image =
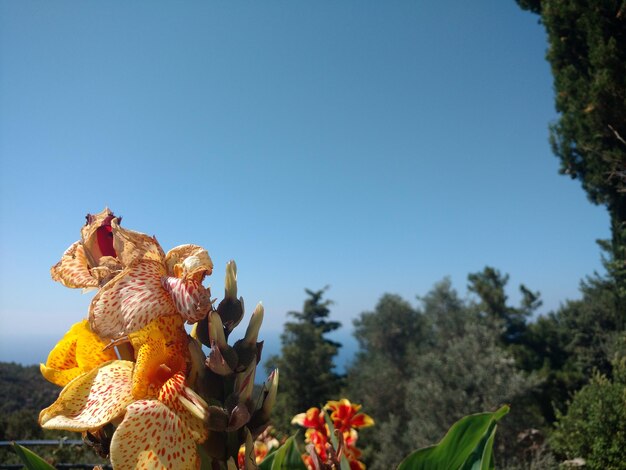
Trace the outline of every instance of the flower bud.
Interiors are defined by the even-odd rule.
[[[237,297],[237,269],[235,261],[233,259],[227,263],[226,267],[225,284],[225,298],[236,299]]]
[[[260,328],[263,320],[264,314],[264,310],[263,306],[260,302],[256,307],[252,315],[247,329],[245,334],[244,341],[249,344],[256,345]]]

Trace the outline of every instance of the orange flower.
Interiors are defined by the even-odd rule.
[[[359,428],[372,426],[374,423],[373,419],[369,416],[363,413],[358,413],[362,405],[351,404],[349,400],[343,397],[340,401],[328,401],[324,409],[330,410],[331,412],[330,416],[336,429],[346,432],[354,428]]]
[[[316,429],[322,433],[327,434],[327,428],[325,420],[323,411],[316,407],[310,407],[305,413],[301,413],[296,415],[292,418],[291,424],[295,424],[311,429]]]

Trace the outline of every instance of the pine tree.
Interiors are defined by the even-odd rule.
[[[322,299],[327,287],[318,291],[306,290],[308,296],[301,312],[294,311],[287,313],[296,320],[285,323],[284,331],[281,335],[281,355],[269,357],[265,365],[268,370],[278,368],[280,372],[280,391],[273,416],[276,425],[280,430],[288,431],[291,418],[296,414],[305,411],[312,406],[319,406],[330,399],[337,399],[342,383],[342,378],[335,370],[334,360],[342,344],[328,339],[325,335],[336,330],[342,325],[338,322],[329,320],[331,301]]]

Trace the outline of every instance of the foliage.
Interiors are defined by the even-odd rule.
[[[509,410],[509,406],[504,406],[492,413],[483,413],[466,416],[455,423],[448,431],[439,444],[421,449],[413,453],[401,462],[397,470],[420,470],[475,469],[486,470],[494,468],[492,451],[497,423]]]
[[[589,278],[581,284],[582,299],[565,302],[557,311],[541,317],[529,324],[524,337],[523,346],[516,350],[519,366],[526,371],[536,371],[542,380],[540,386],[535,392],[535,401],[541,409],[542,414],[549,423],[556,419],[555,411],[565,412],[567,401],[573,393],[587,383],[594,370],[610,376],[612,369],[609,350],[622,329],[621,315],[624,315],[617,307],[615,290],[612,282],[596,276]]]
[[[609,253],[608,268],[621,301],[626,298],[626,154],[626,3],[622,0],[606,0],[591,2],[584,0],[516,0],[521,7],[539,14],[548,34],[549,47],[547,57],[551,65],[554,79],[555,103],[560,118],[551,127],[551,142],[554,153],[561,159],[560,172],[580,181],[592,203],[606,205],[611,219],[612,240],[605,245]]]
[[[296,442],[295,436],[290,436],[279,449],[267,456],[267,457],[259,466],[259,470],[307,470],[301,457],[301,453]]]
[[[0,421],[0,440],[38,440],[42,439],[59,440],[59,446],[44,446],[37,448],[37,452],[47,461],[53,463],[70,463],[89,462],[94,464],[106,462],[100,458],[87,446],[79,446],[63,443],[63,439],[72,439],[76,436],[70,432],[45,430],[39,426],[38,417],[40,410],[53,401],[58,394],[59,388],[43,379],[37,366],[24,366],[13,363],[0,362]],[[0,461],[7,464],[19,462],[17,455],[9,448],[0,448]],[[23,392],[28,389],[28,393]]]
[[[504,349],[500,334],[506,330],[501,318],[487,315],[481,299],[477,302],[461,299],[446,278],[421,298],[421,305],[415,309],[398,296],[386,295],[381,298],[374,312],[363,313],[355,322],[355,334],[362,348],[348,373],[348,393],[363,404],[379,425],[370,433],[364,433],[363,439],[368,445],[364,453],[368,457],[371,468],[383,470],[395,465],[414,447],[429,445],[435,442],[453,422],[477,409],[494,409],[505,402],[516,403],[528,394],[536,384],[535,380],[517,369],[512,355]],[[528,421],[523,412],[515,411],[515,418],[505,430],[503,438],[511,440]],[[511,312],[514,308],[504,303],[506,310]],[[503,289],[505,283],[500,283],[497,288]]]
[[[293,311],[288,314],[296,319],[284,324],[284,332],[281,336],[281,354],[270,357],[265,364],[267,369],[279,369],[281,374],[281,392],[278,397],[273,414],[273,423],[280,431],[289,432],[289,421],[300,410],[309,408],[327,400],[338,394],[342,383],[342,377],[334,371],[334,360],[341,345],[329,339],[325,335],[339,328],[341,323],[329,320],[331,301],[322,299],[326,289],[315,291],[306,289],[307,297],[301,312]]]
[[[595,374],[590,383],[586,385],[574,395],[566,414],[559,414],[555,432],[552,437],[551,442],[554,449],[568,459],[583,458],[590,469],[626,469],[626,357],[622,357],[620,361],[616,360],[613,381],[600,373]]]
[[[43,459],[39,456],[30,450],[19,445],[13,444],[13,449],[19,458],[24,464],[28,470],[52,470],[55,468],[49,464]]]

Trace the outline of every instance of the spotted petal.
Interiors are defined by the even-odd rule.
[[[66,250],[61,259],[56,265],[51,268],[51,276],[54,281],[61,282],[64,286],[72,288],[85,288],[98,286],[98,281],[90,272],[88,263],[83,246],[80,241],[74,243]]]
[[[176,307],[176,311],[189,323],[195,323],[205,318],[211,308],[210,290],[206,288],[198,281],[191,279],[187,280],[174,277],[164,277],[162,280],[162,286],[170,295]]]
[[[203,442],[208,436],[208,432],[207,428],[204,424],[202,418],[207,416],[208,405],[202,398],[185,385],[185,378],[182,373],[178,373],[169,379],[160,390],[158,399],[176,413],[191,434],[196,442]]]
[[[73,325],[70,329],[51,351],[45,364],[40,365],[41,373],[47,380],[63,387],[74,378],[94,368],[103,363],[116,359],[116,354],[112,349],[104,350],[106,343],[99,338],[89,327],[87,319]]]
[[[40,413],[39,422],[44,429],[60,429],[80,432],[100,428],[122,414],[128,405],[133,399],[131,392],[131,379],[134,362],[114,360],[78,377],[66,385],[55,402]]]
[[[175,247],[168,252],[165,258],[168,274],[175,277],[187,279],[192,279],[201,282],[206,275],[211,275],[213,268],[213,263],[207,251],[198,245],[188,244]]]
[[[188,337],[184,327],[184,321],[179,315],[157,318],[140,330],[128,336],[137,354],[135,370],[133,377],[133,395],[136,399],[149,398],[155,398],[166,381],[175,374],[186,371],[186,363],[189,358]]]
[[[157,317],[177,314],[177,310],[169,294],[162,288],[161,279],[165,273],[165,268],[160,262],[149,260],[143,260],[135,265],[123,271],[103,287],[91,302],[89,316],[91,327],[99,335],[104,338],[116,338],[138,330],[144,327]]]
[[[116,470],[133,469],[168,469],[195,470],[198,464],[197,460],[196,441],[179,415],[158,400],[139,400],[129,405],[124,419],[115,432],[111,442],[111,463]]]

